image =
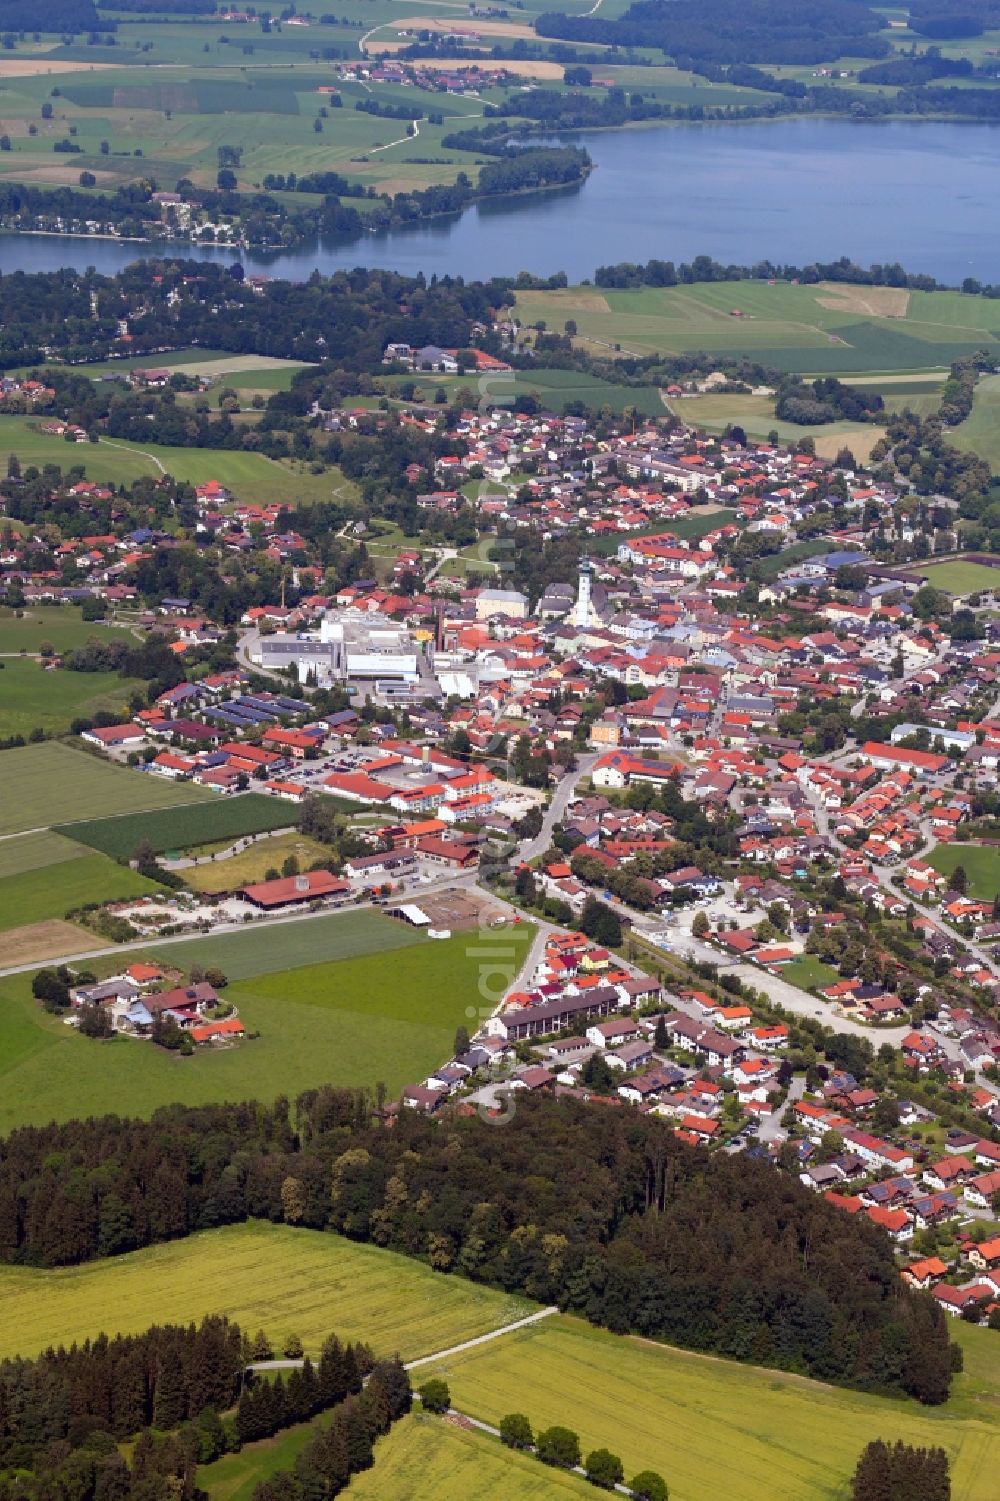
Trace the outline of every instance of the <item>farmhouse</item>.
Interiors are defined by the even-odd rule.
[[[346,895],[350,890],[349,882],[325,870],[320,870],[297,875],[269,880],[244,887],[241,893],[248,902],[263,910],[271,911],[282,908],[296,906],[320,899]]]

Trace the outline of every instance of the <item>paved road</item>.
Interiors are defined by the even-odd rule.
[[[519,1329],[533,1325],[558,1313],[560,1308],[553,1305],[538,1310],[531,1314],[460,1343],[404,1363],[404,1367],[407,1371],[440,1361],[493,1341]],[[302,1369],[305,1357],[263,1360],[250,1363],[244,1368],[249,1371],[262,1372]]]
[[[404,1363],[408,1371],[443,1360],[465,1351],[491,1342],[519,1329],[533,1325],[559,1312],[558,1306],[549,1306],[521,1319],[512,1322],[482,1335],[429,1355]]]
[[[579,784],[589,776],[600,755],[595,752],[579,756],[576,769],[566,774],[554,790],[551,800],[544,812],[541,831],[535,838],[522,845],[520,852],[521,859],[529,861],[543,854],[550,846],[552,830],[562,819],[568,805],[575,795]]]

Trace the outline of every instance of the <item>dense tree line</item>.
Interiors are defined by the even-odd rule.
[[[946,1320],[932,1300],[909,1293],[899,1280],[890,1244],[878,1228],[843,1214],[764,1163],[703,1152],[680,1143],[663,1122],[625,1111],[595,1111],[578,1101],[524,1101],[503,1132],[462,1117],[433,1122],[404,1109],[387,1131],[365,1093],[320,1089],[299,1097],[293,1130],[287,1102],[163,1110],[149,1123],[108,1118],[17,1131],[0,1144],[0,1259],[25,1264],[70,1264],[251,1217],[334,1231],[423,1259],[434,1267],[577,1311],[597,1324],[867,1389],[903,1391],[930,1403],[946,1400],[951,1369]]]
[[[698,281],[713,282],[751,280],[795,281],[810,285],[825,281],[846,282],[859,285],[898,287],[926,291],[940,290],[942,286],[933,276],[905,271],[898,263],[878,264],[865,268],[846,257],[827,263],[817,262],[803,267],[766,261],[759,262],[751,266],[725,265],[706,255],[698,255],[690,262],[675,266],[673,262],[654,259],[645,264],[625,262],[597,267],[594,279],[596,285],[617,288],[637,287],[645,285],[666,287]]]
[[[17,1358],[0,1361],[0,1501],[196,1501],[195,1466],[334,1408],[330,1426],[317,1431],[310,1444],[323,1450],[334,1433],[350,1434],[351,1473],[371,1463],[371,1442],[410,1407],[410,1384],[399,1359],[377,1362],[368,1347],[328,1337],[316,1366],[307,1358],[287,1374],[260,1376],[249,1365],[271,1354],[263,1333],[252,1340],[225,1316],[209,1316],[198,1326],[154,1326],[138,1336],[100,1336],[69,1347],[49,1348],[34,1360]],[[129,1460],[119,1446],[138,1435]]]
[[[951,1493],[948,1456],[942,1448],[918,1448],[898,1441],[893,1445],[877,1440],[868,1444],[862,1453],[852,1480],[851,1501],[938,1501],[950,1501]]]
[[[376,1363],[363,1390],[347,1397],[335,1410],[331,1421],[312,1435],[298,1456],[291,1470],[277,1471],[254,1489],[254,1501],[325,1501],[341,1493],[349,1483],[351,1476],[371,1467],[374,1461],[373,1444],[401,1417],[410,1411],[412,1400],[411,1386],[406,1371],[398,1360]]]
[[[0,29],[6,31],[35,33],[41,25],[47,31],[70,33],[95,30],[110,31],[115,29],[115,22],[99,17],[92,0],[47,0],[43,13],[29,0],[0,0]]]
[[[223,1317],[208,1317],[198,1326],[156,1326],[139,1335],[96,1338],[68,1348],[48,1349],[35,1360],[8,1359],[0,1363],[0,1469],[31,1468],[50,1445],[59,1441],[80,1442],[89,1432],[102,1431],[121,1441],[151,1425],[163,1431],[173,1430],[209,1409],[223,1413],[235,1404],[246,1353],[240,1327]]]
[[[538,17],[535,28],[540,36],[613,46],[660,49],[684,68],[689,60],[723,63],[762,63],[800,64],[817,63],[842,56],[883,57],[890,48],[880,33],[886,22],[858,0],[749,0],[637,0],[619,18],[608,20],[597,14],[573,16],[549,12]]]
[[[241,1444],[271,1437],[283,1428],[303,1422],[361,1392],[364,1381],[376,1365],[371,1350],[363,1344],[342,1343],[336,1335],[331,1335],[324,1344],[319,1362],[315,1367],[307,1356],[301,1367],[243,1384],[235,1414],[235,1432]]]

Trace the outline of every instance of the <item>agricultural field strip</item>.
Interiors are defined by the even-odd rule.
[[[531,1303],[458,1279],[443,1278],[419,1262],[322,1232],[260,1222],[201,1233],[104,1261],[51,1271],[0,1266],[0,1355],[34,1355],[51,1343],[69,1343],[101,1332],[133,1333],[157,1321],[187,1321],[222,1312],[255,1330],[260,1326],[276,1342],[295,1331],[314,1355],[328,1332],[370,1340],[378,1351],[414,1359],[504,1329],[536,1311]]]

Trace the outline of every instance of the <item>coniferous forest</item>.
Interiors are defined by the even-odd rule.
[[[254,1348],[238,1326],[224,1317],[210,1317],[199,1326],[156,1326],[137,1336],[109,1338],[105,1335],[70,1348],[48,1349],[35,1360],[12,1359],[0,1363],[0,1501],[164,1501],[191,1501],[197,1496],[196,1467],[242,1445],[334,1409],[330,1423],[318,1427],[292,1473],[282,1478],[283,1494],[324,1501],[344,1488],[353,1473],[371,1466],[373,1441],[410,1408],[410,1382],[398,1359],[376,1362],[368,1348],[328,1337],[317,1365],[310,1362],[270,1379],[246,1369]],[[136,1437],[129,1459],[120,1451],[120,1442]]]
[[[901,1285],[889,1240],[877,1227],[849,1216],[763,1163],[704,1152],[678,1141],[664,1122],[617,1111],[600,1112],[574,1101],[525,1100],[503,1129],[455,1115],[435,1122],[404,1110],[389,1127],[364,1092],[321,1088],[289,1102],[162,1110],[149,1122],[102,1119],[18,1130],[0,1144],[0,1260],[27,1265],[69,1265],[250,1218],[330,1230],[422,1259],[442,1273],[454,1273],[578,1312],[597,1325],[868,1390],[906,1393],[928,1404],[945,1401],[951,1380],[951,1349],[944,1316],[935,1303]]]

